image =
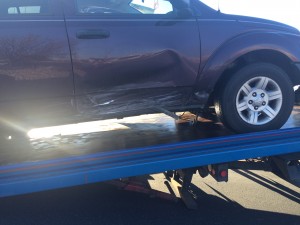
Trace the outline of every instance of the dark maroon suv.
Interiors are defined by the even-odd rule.
[[[300,84],[300,33],[292,27],[275,22],[261,19],[223,14],[210,8],[198,0],[0,0],[0,106],[1,124],[22,129],[35,126],[44,126],[65,123],[161,112],[167,113],[180,111],[205,112],[215,113],[227,127],[237,132],[249,132],[280,128],[287,120],[291,112],[294,101],[293,86]]]

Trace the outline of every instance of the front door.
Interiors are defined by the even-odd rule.
[[[123,115],[127,112],[149,110],[159,107],[170,109],[183,106],[189,95],[197,76],[200,60],[200,44],[197,23],[186,3],[181,0],[169,1],[159,0],[65,0],[66,23],[70,42],[75,78],[75,92],[77,97],[79,110],[85,113],[103,115],[119,114]]]

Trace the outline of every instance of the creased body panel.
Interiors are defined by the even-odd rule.
[[[99,19],[95,18],[77,20],[73,17],[67,18],[67,24],[74,66],[75,80],[75,90],[78,101],[78,107],[81,112],[91,112],[91,109],[99,115],[109,113],[118,113],[121,108],[121,112],[155,108],[156,106],[171,107],[184,107],[197,77],[200,61],[200,46],[198,30],[196,20],[190,19],[175,20],[167,19]],[[78,39],[78,33],[82,30],[98,30],[109,32],[109,36],[101,39]],[[89,99],[97,99],[97,101],[89,101]]]

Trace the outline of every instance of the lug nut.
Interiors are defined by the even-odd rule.
[[[251,95],[254,97],[258,96],[257,95],[257,93],[255,92]]]
[[[262,101],[262,105],[265,106],[266,104],[265,100],[263,103]]]
[[[256,106],[254,108],[255,110],[259,110],[257,109],[260,107]]]
[[[249,104],[253,104],[253,101],[251,100],[248,101]]]
[[[265,97],[265,94],[263,93],[262,92],[261,97]]]

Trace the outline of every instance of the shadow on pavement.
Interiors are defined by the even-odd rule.
[[[286,187],[279,183],[272,180],[269,180],[261,176],[250,171],[235,170],[235,172],[267,188],[299,204],[300,204],[300,195],[298,192],[294,191],[287,187]]]
[[[59,190],[1,199],[0,204],[0,224],[3,225],[45,224],[50,225],[86,225],[90,224],[113,225],[164,225],[168,224],[173,225],[236,225],[251,225],[255,224],[260,225],[299,225],[300,217],[291,215],[270,212],[250,209],[245,208],[218,192],[223,198],[207,194],[195,186],[192,186],[193,194],[197,201],[199,206],[198,210],[193,211],[186,209],[182,202],[175,203],[170,201],[155,198],[151,198],[142,194],[130,192],[125,192],[114,188],[104,183]]]

